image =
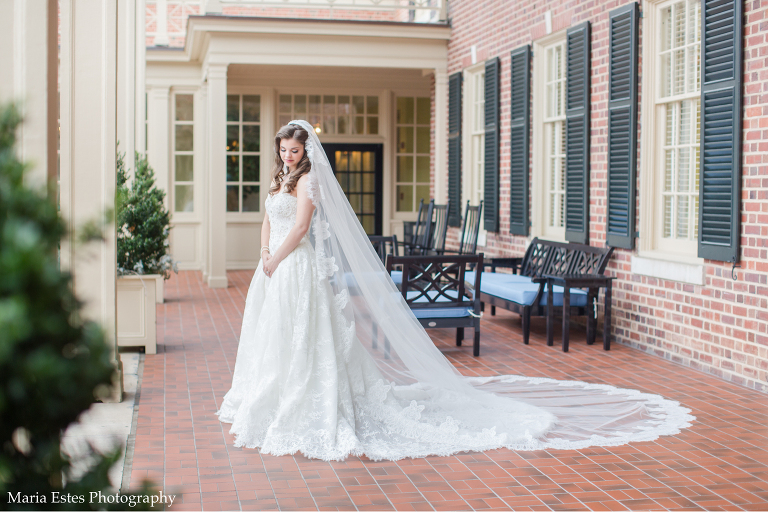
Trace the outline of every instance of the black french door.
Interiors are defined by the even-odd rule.
[[[334,173],[367,234],[372,235],[382,235],[382,181],[383,177],[382,166],[383,145],[377,144],[332,143],[323,145]]]

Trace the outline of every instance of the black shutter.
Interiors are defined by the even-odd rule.
[[[527,236],[529,231],[529,158],[530,102],[530,44],[511,52],[511,96],[510,101],[511,115],[510,140],[511,144],[510,161],[510,233]]]
[[[484,228],[488,231],[498,231],[499,221],[499,198],[500,194],[499,187],[499,103],[499,57],[486,61],[485,72],[485,140],[484,165]]]
[[[614,10],[609,14],[610,26],[609,94],[608,117],[608,159],[607,224],[607,242],[608,246],[633,249],[635,225],[635,197],[637,150],[637,87],[638,65],[638,3],[632,3]]]
[[[566,197],[565,234],[566,240],[581,243],[588,243],[589,212],[590,104],[590,28],[589,21],[568,30],[567,35],[566,114],[566,132],[565,193]]]
[[[460,226],[461,222],[461,123],[462,97],[462,73],[458,72],[449,77],[448,92],[449,96],[448,117],[448,198],[449,202],[448,221],[449,226]]]
[[[702,69],[700,168],[698,256],[706,259],[736,262],[739,258],[741,156],[742,62],[742,2],[738,0],[702,0],[701,56]]]

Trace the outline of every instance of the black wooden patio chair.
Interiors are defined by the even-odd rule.
[[[435,204],[433,208],[433,217],[431,227],[430,245],[426,249],[426,253],[444,254],[447,234],[449,203],[448,201],[443,205],[439,205]]]
[[[369,235],[368,237],[382,262],[385,263],[387,254],[392,254],[395,256],[399,256],[398,240],[396,235],[387,236]]]
[[[429,239],[431,232],[431,222],[434,205],[434,199],[425,205],[422,198],[420,201],[417,217],[410,240],[403,240],[403,255],[420,255],[426,252],[426,248],[429,244]]]
[[[469,265],[479,268],[483,268],[483,253],[475,255],[453,255],[387,256],[386,268],[390,275],[395,268],[400,268],[403,277],[400,289],[402,295],[418,320],[426,328],[457,328],[456,344],[461,347],[465,328],[474,328],[473,355],[479,357],[480,337],[480,305],[479,294],[482,272],[475,272],[471,283],[465,283],[465,274]],[[385,340],[385,354],[389,351]]]

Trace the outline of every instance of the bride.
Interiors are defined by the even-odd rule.
[[[261,258],[247,295],[232,384],[217,414],[222,422],[230,423],[236,446],[261,449],[263,453],[282,455],[300,452],[308,457],[332,460],[364,455],[374,460],[441,455],[506,447],[517,450],[556,448],[577,449],[595,445],[618,445],[677,433],[693,420],[689,410],[659,396],[605,385],[517,376],[463,377],[438,350],[412,313],[386,272],[339,185],[313,128],[305,121],[293,121],[279,130],[275,137],[275,162],[261,235]]]

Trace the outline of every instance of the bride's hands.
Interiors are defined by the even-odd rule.
[[[263,271],[267,277],[271,277],[279,264],[279,260],[278,260],[269,253],[265,251],[263,258]]]

